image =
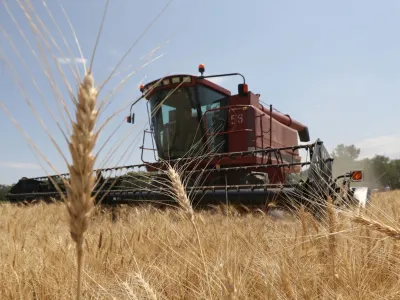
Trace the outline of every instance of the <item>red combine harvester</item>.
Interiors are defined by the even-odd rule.
[[[96,190],[97,199],[107,204],[134,203],[141,201],[174,202],[168,191],[168,179],[165,172],[166,162],[174,166],[179,166],[190,197],[196,206],[223,203],[239,203],[245,205],[266,205],[272,201],[291,206],[301,203],[316,208],[331,196],[337,202],[366,204],[369,199],[369,188],[350,188],[350,182],[362,181],[363,173],[359,170],[349,172],[335,179],[332,178],[332,159],[320,140],[310,143],[308,127],[286,115],[279,112],[270,105],[264,107],[260,101],[260,95],[249,91],[243,75],[236,73],[204,76],[205,66],[201,64],[199,68],[200,76],[186,75],[174,75],[158,79],[140,87],[142,94],[131,106],[127,122],[134,124],[135,116],[132,109],[142,98],[146,98],[151,130],[145,130],[141,147],[143,164],[95,170],[99,179]],[[44,199],[60,197],[58,192],[47,176],[37,178],[22,178],[11,190],[8,195],[10,201],[27,201],[40,198]],[[241,76],[244,81],[238,87],[238,94],[232,95],[230,91],[206,79],[224,76]],[[155,158],[153,162],[144,161],[144,151],[153,153]],[[306,154],[306,159],[302,161],[299,152],[301,148]],[[146,147],[146,138],[152,142],[152,147]],[[60,176],[51,176],[59,183]],[[68,174],[61,175],[68,178]]]

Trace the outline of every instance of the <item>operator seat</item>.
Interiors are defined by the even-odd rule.
[[[178,151],[183,155],[189,151],[196,156],[196,152],[191,151],[195,144],[200,140],[201,136],[201,131],[199,127],[199,122],[197,116],[192,116],[192,112],[191,108],[185,108],[183,112],[179,116],[177,120],[177,132],[176,141],[175,145]]]

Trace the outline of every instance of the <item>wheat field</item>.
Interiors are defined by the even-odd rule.
[[[82,299],[396,299],[400,299],[399,242],[395,236],[389,237],[385,233],[351,221],[348,215],[335,215],[335,220],[318,222],[306,213],[301,212],[288,221],[275,221],[263,213],[240,213],[234,210],[218,209],[194,212],[193,222],[177,209],[160,210],[149,206],[117,208],[117,220],[112,221],[110,211],[97,209],[91,218],[84,245],[85,254],[83,272]],[[76,249],[69,231],[67,213],[62,203],[19,207],[6,204],[1,205],[1,266],[0,299],[74,299],[76,281]],[[395,191],[373,195],[372,204],[362,215],[376,221],[396,226],[400,215],[400,193]]]

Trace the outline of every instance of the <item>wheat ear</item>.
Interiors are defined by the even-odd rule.
[[[73,123],[73,130],[69,144],[69,148],[72,158],[72,163],[68,165],[70,176],[70,180],[67,185],[67,195],[66,204],[69,215],[70,230],[72,238],[76,244],[77,254],[77,299],[80,299],[81,289],[81,275],[83,255],[83,248],[84,234],[89,225],[89,217],[94,206],[94,200],[92,196],[92,192],[95,184],[95,178],[93,170],[95,157],[92,153],[97,139],[97,135],[93,133],[98,114],[96,107],[96,102],[98,93],[94,85],[94,80],[90,71],[85,74],[83,81],[80,85],[78,93],[78,100],[76,104],[76,122]]]
[[[356,223],[369,227],[369,228],[377,231],[387,235],[388,236],[396,240],[400,240],[400,230],[397,229],[390,226],[377,221],[374,221],[366,218],[362,216],[356,216],[351,219],[354,223]]]
[[[181,180],[181,178],[177,171],[170,165],[168,165],[167,174],[171,181],[171,186],[172,194],[175,196],[178,203],[191,220],[193,223],[194,219],[194,212],[191,204],[187,195],[186,190]]]

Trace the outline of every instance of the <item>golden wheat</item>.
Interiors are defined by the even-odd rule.
[[[362,216],[356,216],[352,218],[353,223],[357,223],[382,233],[396,240],[400,240],[400,230],[392,227],[383,223],[378,221],[374,221]]]
[[[186,190],[181,180],[181,177],[179,173],[172,166],[168,164],[167,171],[168,178],[171,180],[171,186],[170,186],[172,194],[180,206],[187,215],[193,222],[194,219],[194,212],[186,191]]]
[[[400,284],[398,272],[400,265],[397,241],[372,230],[368,232],[362,231],[346,218],[336,218],[335,233],[328,224],[317,223],[310,217],[289,222],[272,221],[267,215],[247,213],[228,217],[214,211],[196,211],[195,216],[201,216],[204,221],[196,223],[199,234],[199,241],[192,226],[176,209],[158,210],[150,206],[128,207],[123,206],[118,211],[118,221],[112,224],[108,211],[96,211],[91,218],[91,224],[84,237],[85,263],[82,296],[86,299],[151,299],[155,297],[159,299],[230,299],[318,299],[396,299],[400,297]],[[62,204],[39,204],[29,207],[19,207],[8,205],[0,205],[1,220],[0,225],[0,255],[2,262],[0,273],[0,299],[71,299],[75,288],[73,243],[69,237],[69,230],[63,225],[69,217]],[[383,195],[375,195],[372,200],[373,206],[368,208],[366,213],[375,214],[379,211],[387,216],[378,220],[383,224],[391,222],[400,210],[400,196],[398,191]],[[332,280],[331,253],[326,239],[332,234],[336,235],[335,272],[336,283]],[[309,228],[305,232],[303,225]]]
[[[70,179],[66,186],[67,193],[66,204],[70,219],[69,222],[71,235],[76,244],[77,254],[78,281],[77,286],[77,297],[79,300],[81,293],[81,274],[83,254],[83,250],[84,234],[88,228],[89,224],[90,216],[94,206],[94,200],[92,195],[95,184],[94,167],[95,159],[93,150],[98,136],[94,133],[98,112],[96,108],[97,98],[97,90],[94,86],[94,80],[90,71],[84,76],[84,78],[78,93],[78,101],[76,109],[76,121],[73,125],[73,130],[69,147],[72,158],[72,164],[68,165],[70,175]]]

